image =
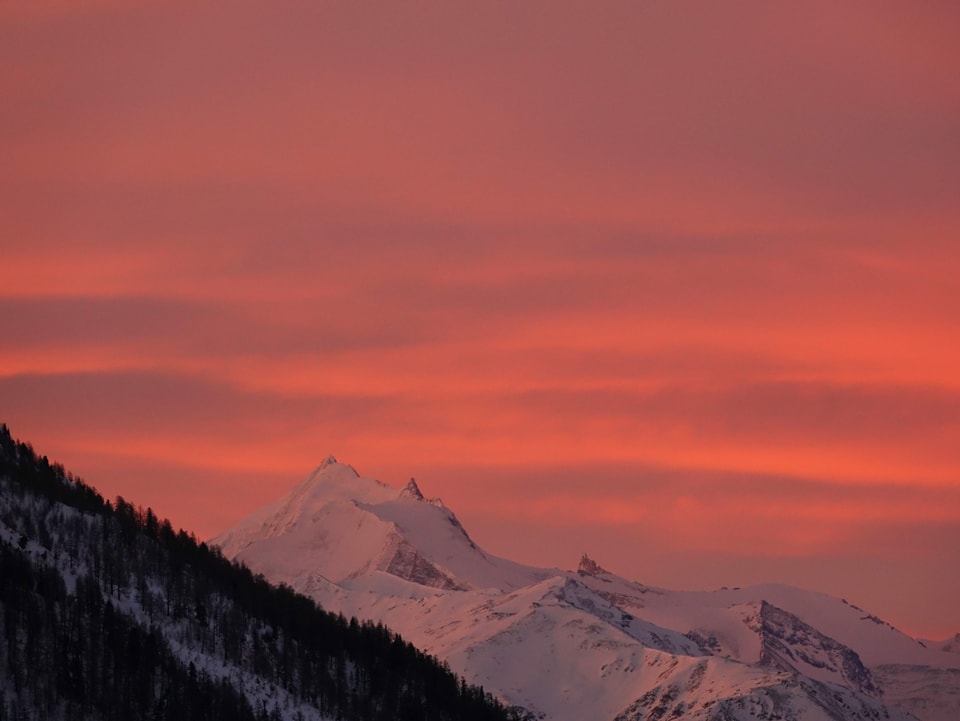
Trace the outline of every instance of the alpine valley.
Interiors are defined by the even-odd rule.
[[[437,499],[426,499],[413,479],[401,490],[368,478],[330,457],[287,495],[212,540],[227,557],[239,560],[275,583],[286,584],[316,600],[324,609],[383,624],[426,652],[446,661],[454,672],[493,693],[525,718],[552,721],[654,721],[660,719],[719,720],[849,721],[875,719],[954,721],[960,717],[960,639],[935,643],[912,639],[877,617],[838,598],[784,585],[765,585],[700,592],[666,590],[621,578],[584,555],[575,571],[531,567],[493,556],[475,544],[452,511]]]

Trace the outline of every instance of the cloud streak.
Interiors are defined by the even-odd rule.
[[[243,2],[229,4],[36,2],[0,4],[0,307],[0,412],[15,431],[110,491],[146,498],[179,522],[212,534],[283,490],[330,452],[387,481],[425,473],[487,546],[520,533],[528,562],[571,565],[581,536],[596,538],[606,566],[688,587],[712,583],[723,570],[757,580],[789,570],[795,582],[824,587],[918,628],[955,626],[960,589],[940,581],[953,568],[937,548],[957,548],[960,477],[960,297],[956,282],[960,152],[956,7],[949,2],[907,7],[716,5],[381,6]],[[855,557],[925,591],[912,601],[885,597],[880,584],[858,574]],[[224,497],[213,521],[203,508]]]

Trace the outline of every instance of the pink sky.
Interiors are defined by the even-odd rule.
[[[441,496],[487,550],[531,563],[572,567],[585,550],[612,571],[647,583],[692,589],[780,580],[840,595],[915,634],[942,638],[960,630],[960,241],[960,14],[955,3],[451,3],[267,3],[33,2],[0,3],[0,421],[110,496],[123,494],[207,538],[284,492],[330,453],[393,485],[415,475],[427,494]]]

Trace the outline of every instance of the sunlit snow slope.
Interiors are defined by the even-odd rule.
[[[536,717],[558,721],[658,719],[778,719],[804,721],[919,718],[923,721],[958,721],[960,714],[960,656],[944,645],[923,644],[841,599],[786,586],[771,585],[706,592],[675,592],[621,579],[584,556],[577,571],[532,568],[487,554],[472,541],[453,513],[437,499],[425,499],[413,479],[402,490],[359,476],[353,468],[330,457],[284,498],[257,512],[211,542],[269,578],[310,594],[329,610],[384,622],[417,645],[447,661],[454,670]]]

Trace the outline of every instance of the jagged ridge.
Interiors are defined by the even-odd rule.
[[[385,491],[382,483],[353,478],[349,485],[326,490],[362,514],[338,526],[327,525],[313,533],[344,533],[354,547],[369,544],[364,529],[385,528],[388,534],[382,548],[346,580],[310,586],[318,599],[327,607],[382,621],[403,632],[473,680],[495,690],[506,703],[525,709],[531,717],[563,721],[583,719],[654,718],[663,713],[701,719],[746,719],[755,713],[807,721],[843,718],[907,718],[879,701],[880,686],[856,651],[797,615],[796,608],[816,611],[835,628],[839,618],[858,620],[863,615],[837,600],[785,587],[727,588],[712,594],[668,591],[621,579],[584,553],[575,572],[524,567],[488,555],[472,541],[453,513],[437,500],[428,501],[413,478],[400,490]],[[915,655],[927,651],[886,626],[870,625],[854,629],[853,638],[892,633],[898,649],[907,642]],[[277,573],[264,541],[252,545],[244,557],[266,573]],[[311,580],[331,559],[319,554],[290,578]],[[377,484],[379,498],[373,498],[366,484]]]

